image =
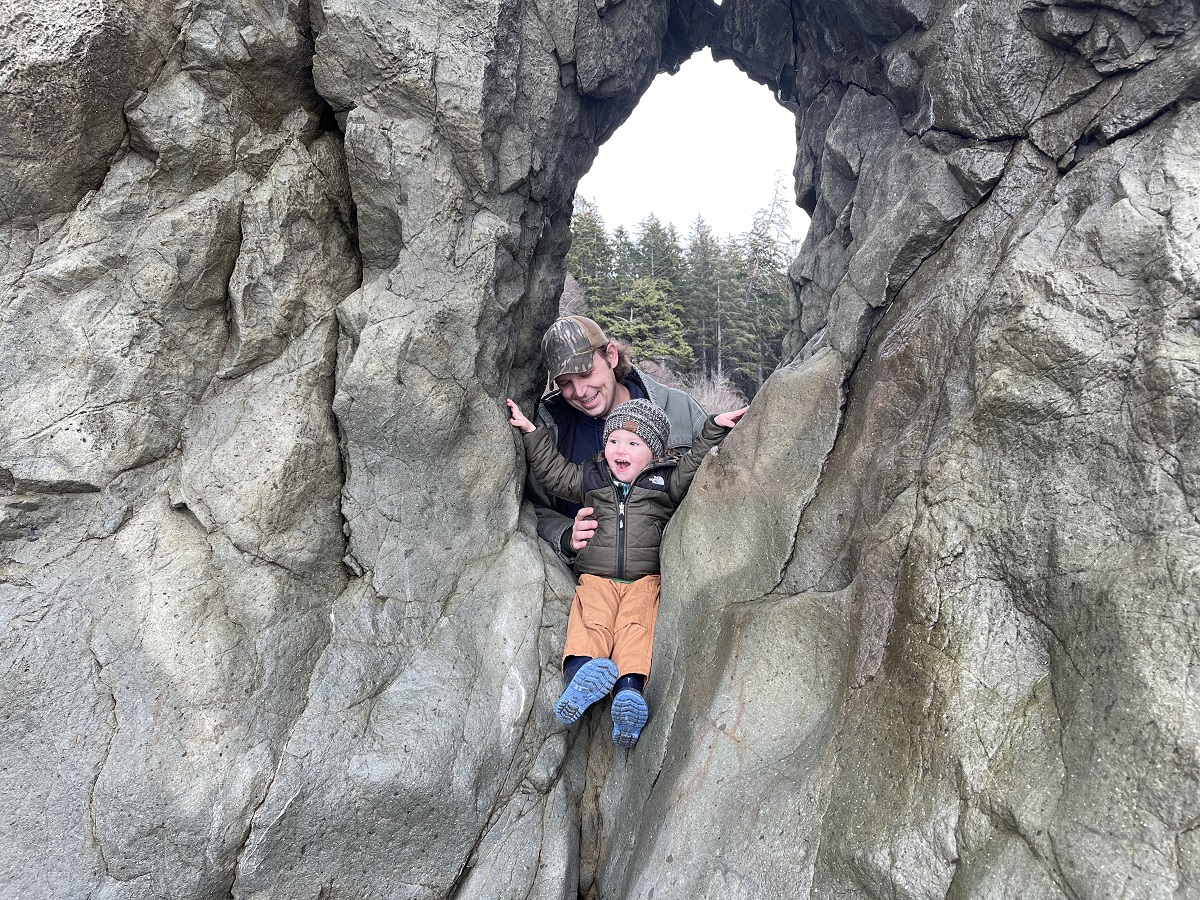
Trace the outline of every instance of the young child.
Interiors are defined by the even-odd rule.
[[[680,457],[665,458],[670,427],[666,414],[647,399],[633,399],[615,407],[605,422],[602,453],[580,465],[569,462],[559,452],[547,428],[537,428],[509,398],[510,424],[521,431],[527,460],[537,479],[554,495],[592,508],[597,530],[579,551],[573,567],[580,580],[569,615],[563,666],[566,687],[556,704],[556,715],[564,724],[576,721],[589,706],[612,692],[613,743],[626,749],[633,748],[650,714],[642,691],[650,670],[654,629],[659,601],[659,548],[666,523],[686,493],[705,454],[718,445],[744,414],[746,408],[709,418],[690,449]]]

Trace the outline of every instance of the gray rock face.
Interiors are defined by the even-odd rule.
[[[0,271],[0,897],[125,898],[1200,897],[1199,530],[1200,139],[1196,10],[1190,2],[1069,4],[863,0],[851,3],[440,4],[184,2],[171,9],[134,3],[9,5],[0,15],[0,99],[6,150]],[[814,224],[792,268],[796,299],[786,361],[698,480],[667,534],[650,722],[635,752],[613,754],[605,710],[566,730],[551,714],[572,579],[537,537],[519,493],[524,467],[500,401],[537,393],[536,342],[557,307],[574,185],[653,77],[704,45],[732,59],[798,113],[798,193]]]
[[[121,111],[132,94],[145,88],[160,68],[179,31],[179,24],[163,4],[139,0],[118,0],[104,3],[85,0],[10,0],[0,12],[0,140],[5,148],[5,164],[0,179],[0,216],[6,224],[33,228],[51,214],[69,212],[86,192],[98,188],[127,134]]]

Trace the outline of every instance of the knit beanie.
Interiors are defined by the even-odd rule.
[[[670,431],[670,423],[665,413],[648,399],[637,398],[628,401],[615,407],[606,420],[602,439],[606,443],[613,430],[624,430],[638,435],[646,444],[655,458],[661,458],[665,453]]]

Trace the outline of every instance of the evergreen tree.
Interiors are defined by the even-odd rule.
[[[718,289],[714,314],[714,329],[716,361],[713,368],[713,377],[725,377],[733,381],[737,389],[750,397],[754,397],[740,374],[742,362],[749,354],[752,341],[748,333],[748,325],[744,310],[744,298],[747,267],[741,242],[729,237],[722,246],[720,255]]]
[[[684,268],[677,294],[683,313],[685,337],[696,358],[700,374],[711,378],[720,362],[717,347],[717,310],[722,286],[721,282],[723,271],[720,246],[711,228],[702,217],[697,217],[691,228],[684,258]]]
[[[566,258],[567,271],[572,275],[584,292],[589,304],[614,299],[617,292],[614,270],[613,248],[610,243],[604,222],[595,204],[585,198],[579,197],[576,201],[572,221],[572,242]]]
[[[781,343],[788,323],[791,288],[786,271],[795,247],[789,233],[788,209],[778,180],[771,202],[756,214],[751,228],[738,243],[740,304],[734,347],[735,363],[730,374],[737,386],[748,396],[753,396],[779,361]]]
[[[635,248],[635,273],[637,277],[669,282],[672,290],[679,286],[684,267],[683,254],[677,232],[672,224],[664,225],[652,212],[639,226]]]
[[[586,293],[589,313],[615,339],[628,343],[638,360],[660,362],[682,375],[696,364],[695,377],[720,384],[727,377],[736,389],[752,398],[779,361],[781,343],[788,322],[791,286],[786,271],[796,246],[790,235],[789,203],[778,178],[770,203],[756,214],[752,227],[738,239],[718,240],[701,216],[692,224],[685,251],[673,226],[651,214],[639,224],[636,239],[620,226],[609,236],[596,206],[581,197],[576,207],[568,269]]]
[[[693,363],[692,352],[685,340],[679,305],[672,297],[669,284],[663,280],[650,278],[637,278],[617,298],[614,304],[594,309],[594,318],[611,338],[629,345],[635,358],[641,360],[653,360],[677,371],[686,371]]]
[[[622,226],[618,226],[613,232],[611,240],[614,284],[614,291],[611,299],[615,300],[616,295],[628,290],[633,281],[638,277],[638,258],[636,245],[626,229]]]

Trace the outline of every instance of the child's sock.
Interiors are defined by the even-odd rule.
[[[614,724],[612,738],[615,745],[630,750],[636,743],[644,726],[648,720],[648,706],[640,690],[629,688],[617,693],[613,700],[611,712]]]
[[[640,674],[626,674],[619,677],[613,689],[615,694],[627,689],[642,692],[644,688],[645,680],[645,676]]]
[[[592,659],[592,657],[582,656],[569,656],[564,660],[563,669],[564,685],[569,684],[581,667]]]
[[[617,668],[611,660],[603,658],[593,659],[582,657],[584,661],[577,668],[555,706],[556,717],[562,722],[568,724],[579,719],[589,706],[608,695],[617,679]]]

